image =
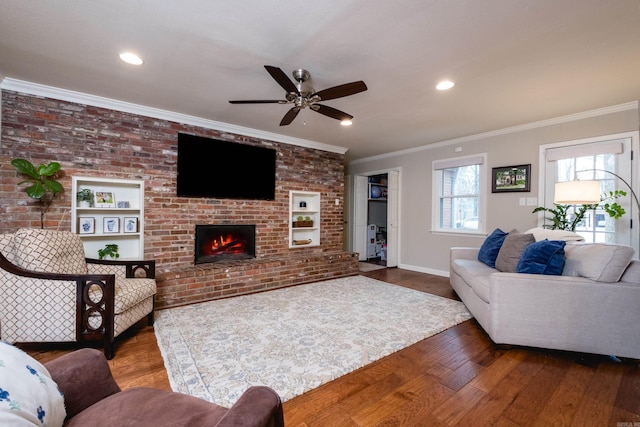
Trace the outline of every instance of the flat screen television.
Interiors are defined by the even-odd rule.
[[[177,196],[184,197],[204,197],[209,198],[271,200],[275,200],[276,160],[276,150],[268,148],[179,133],[178,138],[177,165]]]

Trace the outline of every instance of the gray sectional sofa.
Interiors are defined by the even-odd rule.
[[[450,283],[455,291],[493,341],[498,344],[517,345],[600,354],[627,358],[640,359],[640,260],[632,260],[633,249],[627,246],[569,241],[564,248],[565,262],[561,275],[530,274],[500,271],[478,260],[479,248],[450,248]]]

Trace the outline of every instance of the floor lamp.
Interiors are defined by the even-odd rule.
[[[555,184],[554,201],[555,204],[571,205],[594,204],[600,203],[601,199],[601,190],[600,181],[592,180],[576,180],[572,181],[560,182]],[[636,209],[638,217],[638,223],[637,228],[640,229],[640,201],[628,182],[615,173],[607,170],[597,169],[589,169],[585,170],[577,171],[576,174],[580,172],[602,172],[610,174],[616,177],[626,185],[636,205]],[[631,226],[633,229],[633,222]]]

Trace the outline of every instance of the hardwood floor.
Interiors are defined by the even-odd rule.
[[[285,424],[290,427],[333,426],[430,426],[450,425],[469,426],[640,426],[640,366],[638,360],[624,360],[620,362],[601,356],[523,348],[496,347],[473,319],[393,354],[298,397],[284,403]],[[147,327],[142,323],[119,340],[116,349],[116,356],[110,363],[114,376],[123,389],[141,385],[171,390],[152,327]],[[370,277],[448,298],[457,299],[445,278],[398,269],[384,269],[363,274]],[[71,349],[67,347],[25,348],[40,361],[48,361]]]

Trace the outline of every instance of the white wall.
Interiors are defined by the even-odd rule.
[[[514,228],[524,231],[537,225],[537,216],[531,213],[535,206],[519,206],[520,197],[538,197],[539,166],[538,162],[539,146],[544,144],[639,130],[639,115],[638,102],[531,124],[423,147],[417,150],[408,150],[351,162],[347,168],[347,174],[351,176],[392,168],[402,168],[401,184],[399,267],[419,271],[447,276],[449,268],[449,248],[455,246],[480,246],[485,236],[465,236],[431,233],[432,172],[431,165],[433,160],[457,157],[486,152],[488,177],[485,191],[487,195],[487,222],[485,230],[489,233],[498,227],[508,232]],[[490,168],[531,163],[531,193],[491,193]],[[633,167],[637,169],[639,161],[636,154]],[[455,147],[460,147],[462,151],[454,152]],[[350,219],[349,225],[355,223]]]

